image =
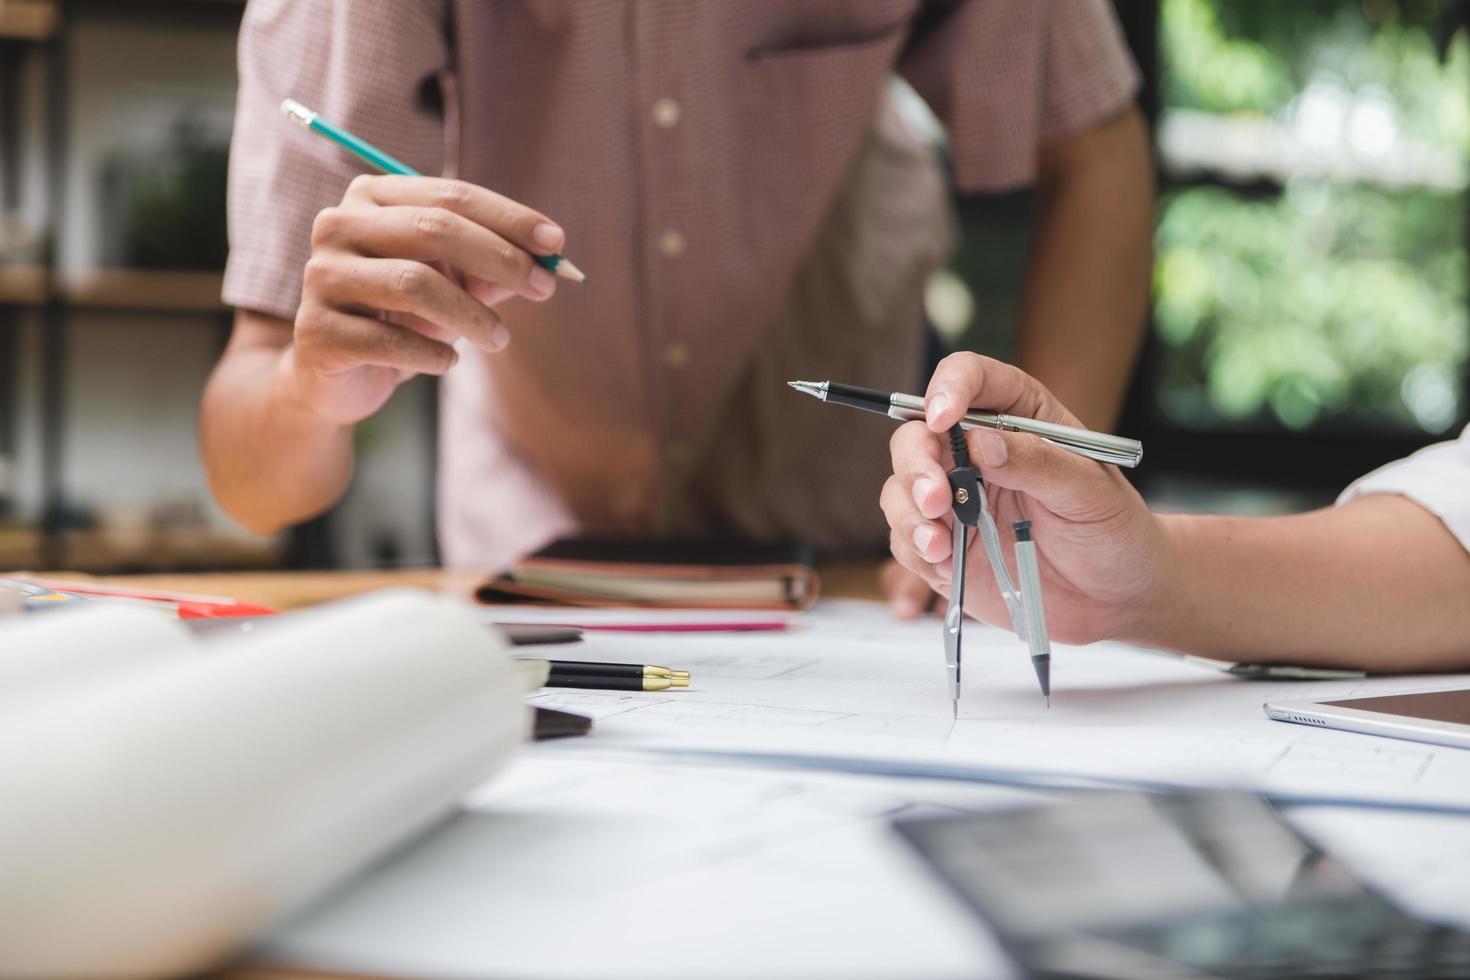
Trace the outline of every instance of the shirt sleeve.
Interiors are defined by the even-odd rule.
[[[319,211],[339,202],[352,177],[371,169],[333,144],[284,119],[278,107],[285,97],[297,100],[425,173],[440,173],[444,165],[444,120],[435,98],[435,83],[450,61],[443,7],[438,0],[384,3],[379,0],[252,0],[244,14],[238,47],[239,85],[230,156],[228,196],[229,253],[222,296],[226,304],[293,320],[301,296],[302,270],[309,255],[312,220]]]
[[[1002,190],[1033,183],[1037,175],[1039,146],[1097,125],[1123,110],[1135,97],[1141,79],[1107,0],[951,0],[945,18],[915,40],[901,58],[898,69],[946,125],[955,177],[962,191]]]
[[[1466,427],[1458,439],[1429,446],[1404,459],[1386,465],[1360,478],[1347,487],[1336,501],[1339,505],[1368,494],[1393,493],[1407,497],[1437,516],[1464,547],[1470,550],[1470,426]]]

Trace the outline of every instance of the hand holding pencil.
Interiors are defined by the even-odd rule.
[[[289,369],[299,402],[307,409],[341,424],[352,424],[376,412],[401,382],[417,374],[442,375],[458,360],[453,344],[462,339],[489,353],[505,349],[512,334],[495,307],[514,296],[541,303],[554,295],[558,277],[583,281],[580,270],[560,256],[566,233],[546,215],[487,189],[464,181],[424,176],[365,141],[325,121],[289,99],[282,107],[285,115],[387,173],[354,178],[339,204],[319,212],[312,226],[312,255],[305,268],[303,292],[294,327]]]

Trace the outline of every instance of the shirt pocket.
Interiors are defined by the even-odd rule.
[[[881,23],[870,25],[859,25],[815,31],[800,31],[786,37],[757,42],[745,51],[745,61],[752,64],[783,59],[825,55],[858,54],[866,49],[903,39],[911,28],[912,8],[888,14]]]
[[[772,49],[752,60],[736,53],[730,64],[733,108],[712,138],[708,153],[711,197],[719,197],[714,212],[729,216],[724,242],[731,256],[751,255],[752,261],[729,262],[735,274],[749,274],[748,289],[777,291],[810,247],[818,225],[840,187],[883,96],[889,72],[908,33],[902,26],[858,42]],[[809,41],[815,34],[784,32],[778,36],[783,43],[798,36]],[[892,25],[889,9],[880,24]],[[758,316],[751,321],[758,326],[766,317]]]
[[[824,170],[846,163],[869,121],[907,34],[907,20],[876,35],[854,42],[787,45],[751,48],[736,75],[744,145],[785,154],[792,179],[803,171],[815,179]],[[836,181],[828,174],[827,187],[835,189]]]

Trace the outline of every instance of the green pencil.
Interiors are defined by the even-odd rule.
[[[319,114],[293,99],[286,99],[281,105],[281,110],[286,117],[308,129],[336,143],[384,173],[401,175],[422,176],[420,172],[357,136],[321,118]],[[560,276],[576,282],[584,282],[587,276],[570,261],[558,254],[550,256],[532,255],[533,259],[540,265]]]

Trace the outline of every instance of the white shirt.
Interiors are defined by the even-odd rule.
[[[1356,480],[1345,489],[1336,501],[1339,505],[1361,496],[1374,493],[1396,493],[1407,497],[1437,516],[1466,549],[1470,551],[1470,426],[1466,426],[1457,439],[1432,445],[1405,458],[1388,464]]]

